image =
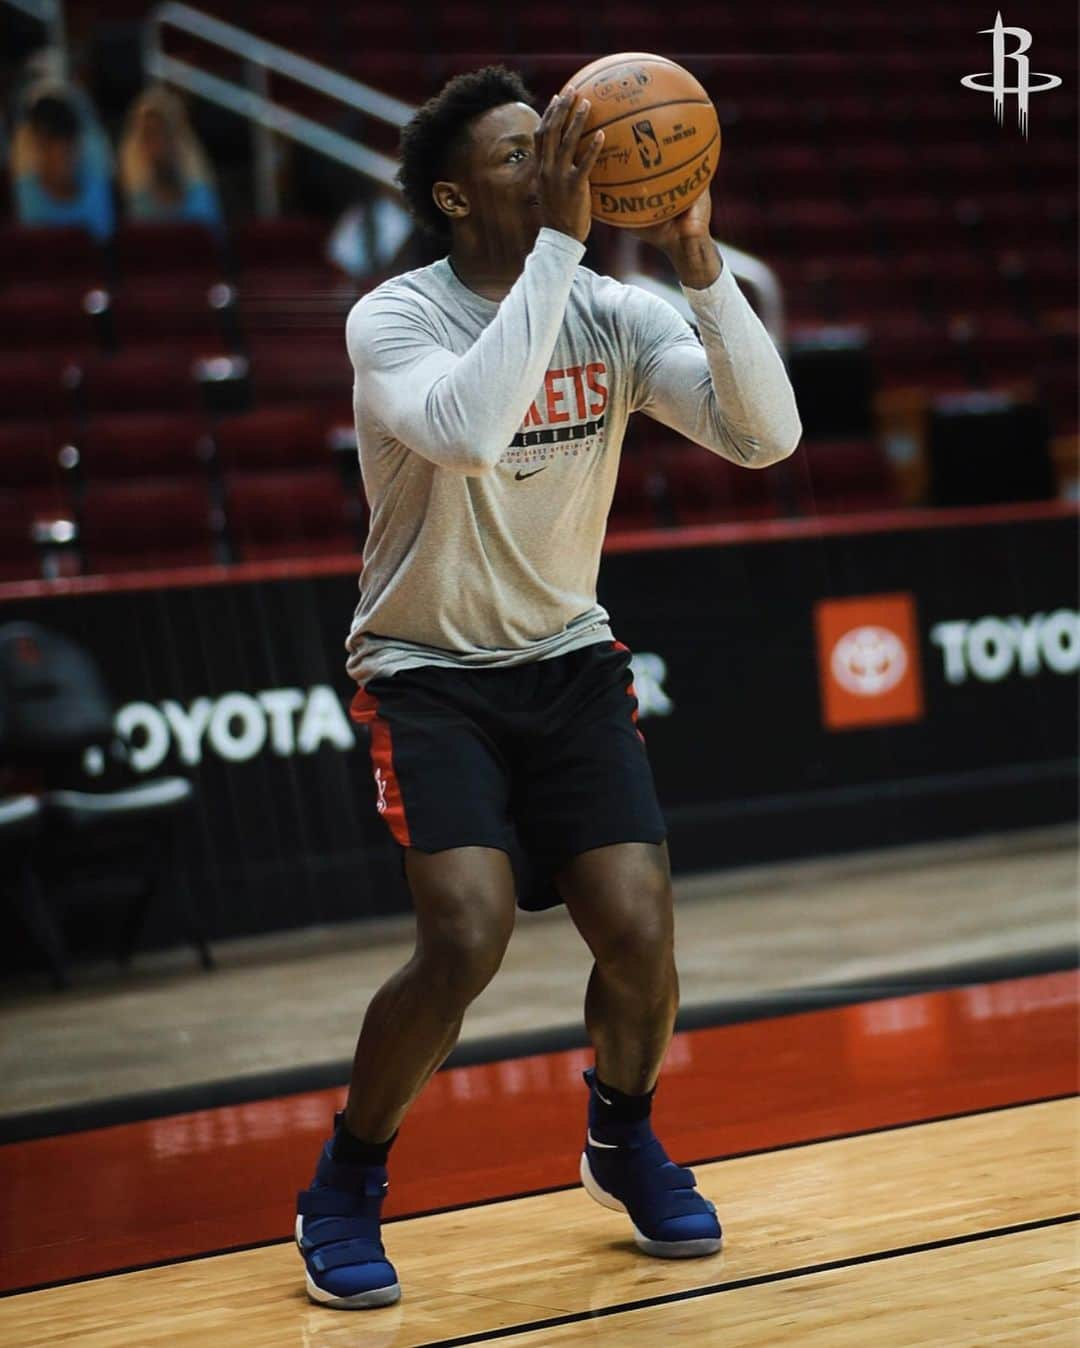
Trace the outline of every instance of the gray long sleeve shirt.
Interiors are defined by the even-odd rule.
[[[566,234],[543,228],[515,285],[500,303],[485,299],[461,284],[447,259],[389,280],[358,301],[347,321],[347,345],[355,371],[354,406],[362,476],[371,511],[358,604],[347,643],[349,672],[359,683],[415,666],[490,667],[548,658],[611,637],[607,614],[596,600],[597,573],[627,419],[639,409],[728,460],[752,469],[766,466],[792,453],[802,432],[791,386],[777,350],[726,266],[707,290],[684,289],[702,340],[664,300],[579,266],[585,248]]]

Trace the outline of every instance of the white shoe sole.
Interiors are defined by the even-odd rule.
[[[374,1308],[398,1303],[401,1297],[400,1284],[396,1282],[388,1286],[374,1289],[347,1297],[340,1297],[319,1288],[305,1268],[306,1291],[309,1297],[315,1303],[332,1308],[349,1310]],[[299,1214],[296,1219],[295,1236],[297,1247],[303,1256],[301,1240],[302,1230],[302,1218]]]
[[[718,1252],[722,1248],[723,1237],[679,1241],[656,1241],[645,1236],[631,1221],[636,1245],[645,1253],[658,1258],[689,1258],[705,1256]],[[599,1185],[592,1173],[587,1154],[583,1150],[580,1165],[580,1176],[584,1189],[594,1201],[611,1210],[626,1213],[625,1205]]]

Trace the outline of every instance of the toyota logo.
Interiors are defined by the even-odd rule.
[[[849,631],[839,638],[833,649],[830,660],[831,672],[840,685],[853,694],[864,697],[873,697],[885,694],[900,683],[908,667],[908,657],[903,642],[894,632],[882,626],[860,626]]]

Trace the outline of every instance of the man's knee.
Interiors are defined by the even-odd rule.
[[[599,919],[592,925],[592,944],[594,957],[602,969],[628,979],[655,979],[656,975],[673,964],[673,919],[671,886],[668,876],[657,868],[645,866],[639,869],[618,889],[607,895],[599,910]]]
[[[514,895],[512,880],[508,888],[505,876],[481,867],[471,872],[449,865],[441,874],[429,867],[427,875],[419,876],[409,871],[417,915],[417,958],[434,992],[442,993],[464,1004],[476,998],[498,970],[514,927]]]

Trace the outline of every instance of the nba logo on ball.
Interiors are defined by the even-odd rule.
[[[590,106],[582,131],[603,131],[604,142],[590,176],[593,218],[618,227],[639,228],[659,223],[687,210],[702,193],[707,192],[717,166],[722,141],[716,111],[704,86],[685,68],[666,58],[647,53],[626,53],[600,58],[577,72],[560,92],[588,99]]]
[[[819,601],[814,610],[823,723],[832,730],[918,721],[924,714],[918,649],[918,636],[914,599],[910,593],[903,593]]]

